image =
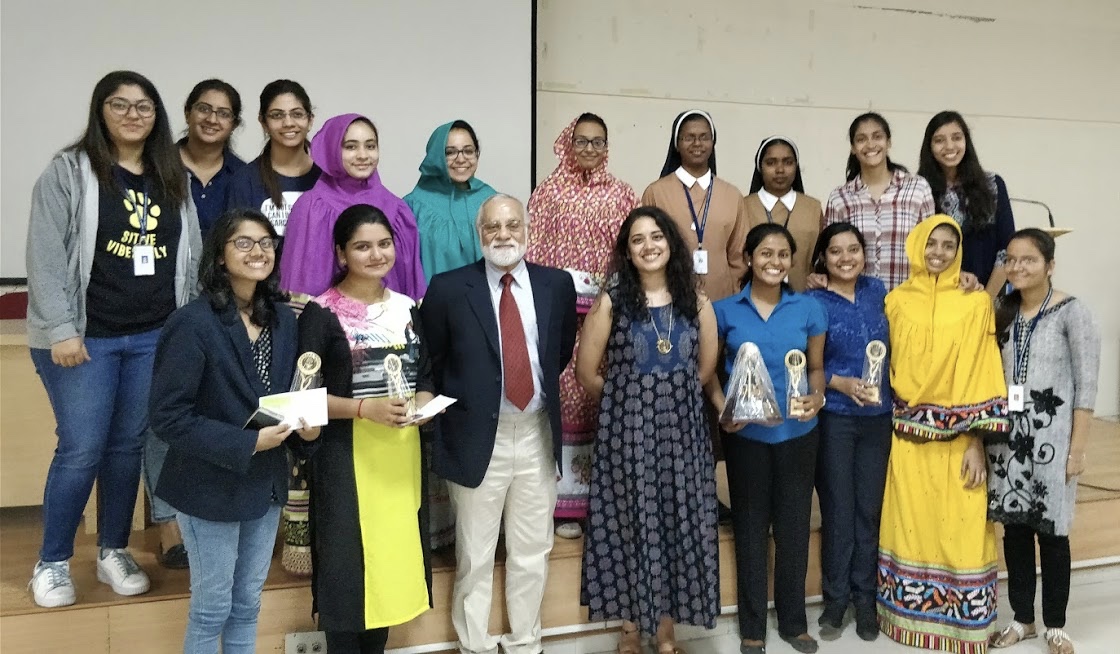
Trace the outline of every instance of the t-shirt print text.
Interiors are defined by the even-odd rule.
[[[168,251],[166,245],[158,245],[155,231],[158,226],[161,208],[142,192],[129,189],[126,198],[122,198],[125,208],[129,213],[129,226],[134,229],[127,229],[123,232],[119,240],[109,240],[106,246],[108,252],[122,258],[129,259],[133,257],[133,247],[139,245],[152,245],[156,260],[166,258]],[[145,234],[141,236],[141,216],[145,219],[146,225],[144,229]]]

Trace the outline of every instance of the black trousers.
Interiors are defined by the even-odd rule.
[[[816,484],[822,517],[822,588],[826,606],[847,607],[850,601],[859,606],[874,606],[877,589],[877,563],[880,521],[892,435],[891,413],[874,416],[851,416],[821,412],[819,416],[820,443],[817,462]]]
[[[774,590],[779,632],[782,636],[793,637],[807,632],[805,593],[809,543],[809,525],[819,436],[815,428],[805,435],[773,446],[731,434],[724,441],[735,543],[740,638],[752,640],[765,640],[767,621],[767,595],[769,559],[769,537],[772,526],[775,547]]]
[[[325,632],[328,654],[383,654],[387,641],[389,630],[388,626],[363,632],[352,632],[330,631]]]
[[[1026,525],[1012,524],[1004,526],[1004,551],[1008,574],[1008,598],[1014,613],[1014,620],[1028,625],[1035,621],[1036,573],[1035,542],[1036,536],[1041,563],[1043,621],[1046,628],[1064,628],[1070,589],[1071,559],[1068,536],[1058,536],[1041,533]]]

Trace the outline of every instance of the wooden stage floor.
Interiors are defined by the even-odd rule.
[[[21,652],[111,652],[150,654],[180,652],[189,594],[189,572],[167,570],[157,565],[158,536],[154,528],[132,534],[131,549],[152,580],[152,591],[140,597],[122,598],[95,579],[95,536],[79,534],[72,566],[79,603],[63,609],[42,609],[33,603],[27,585],[42,535],[38,507],[0,510],[0,651],[9,654]],[[1074,562],[1103,562],[1120,560],[1120,425],[1115,418],[1094,420],[1088,450],[1088,468],[1081,481],[1071,545]],[[308,580],[285,573],[275,557],[262,600],[258,652],[283,652],[285,633],[316,630],[310,614],[310,592]],[[586,613],[578,604],[582,540],[568,541],[558,538],[551,559],[551,568],[542,615],[545,629],[586,623]],[[451,553],[436,554],[433,594],[436,608],[407,624],[391,630],[390,648],[455,641],[448,610],[454,573]],[[733,548],[729,529],[721,529],[721,594],[724,607],[735,605]],[[819,595],[819,534],[813,533],[807,595]],[[491,629],[500,629],[503,622],[502,566],[497,566]]]

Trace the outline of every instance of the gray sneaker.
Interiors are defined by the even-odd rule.
[[[73,605],[77,599],[68,561],[54,562],[45,562],[39,561],[34,568],[33,576],[28,586],[32,590],[35,603],[41,607],[52,608]]]

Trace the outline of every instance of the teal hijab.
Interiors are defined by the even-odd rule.
[[[436,274],[477,262],[482,256],[475,225],[477,212],[482,203],[497,191],[476,177],[470,178],[467,189],[455,185],[449,175],[444,151],[449,133],[454,123],[447,123],[435,129],[427,143],[427,153],[419,168],[421,176],[414,190],[403,198],[415,214],[419,230],[421,259],[428,282]]]

